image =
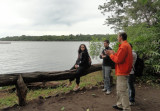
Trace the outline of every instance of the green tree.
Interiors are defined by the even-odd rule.
[[[91,52],[89,52],[91,56],[93,59],[98,57],[101,53],[103,49],[103,41],[107,39],[105,38],[100,39],[93,37],[92,38],[92,39],[89,44],[89,48],[90,50],[89,51]]]
[[[146,23],[150,26],[151,25],[157,24],[159,19],[158,19],[160,12],[159,14],[160,8],[160,0],[109,0],[109,2],[102,4],[104,5],[99,5],[99,10],[101,10],[104,15],[109,12],[112,13],[107,19],[106,18],[105,24],[109,25],[113,25],[113,27],[111,27],[115,29],[115,31],[123,30],[124,27],[132,26],[134,24]]]
[[[143,58],[143,59],[145,63],[145,73],[148,74],[159,74],[160,72],[160,37],[159,28],[156,27],[160,27],[160,24],[157,24],[155,28],[155,26],[147,27],[147,25],[143,24],[139,24],[137,25],[131,26],[125,29],[129,37],[129,42],[133,44],[133,47],[134,49],[141,58]]]
[[[105,14],[109,12],[113,13],[107,18],[106,19],[105,24],[109,25],[113,25],[112,29],[113,28],[118,32],[122,30],[126,32],[127,32],[128,37],[128,41],[132,43],[134,48],[140,57],[144,60],[145,64],[145,74],[160,74],[160,32],[159,34],[160,26],[160,0],[109,0],[109,2],[105,3],[104,4],[99,6],[99,10],[101,10],[103,14]],[[114,47],[114,49],[116,49],[118,45],[117,43]]]

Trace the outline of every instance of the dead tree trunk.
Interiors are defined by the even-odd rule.
[[[13,85],[17,84],[17,82],[19,75],[22,75],[22,77],[25,83],[41,82],[51,81],[66,80],[72,77],[73,77],[76,72],[76,70],[65,70],[67,71],[63,71],[47,72],[36,72],[26,73],[10,74],[0,74],[0,86],[4,86]],[[91,66],[84,74],[84,75],[97,71],[102,70],[101,64],[95,64]]]
[[[48,72],[38,72],[26,73],[10,74],[1,74],[0,77],[0,86],[16,85],[16,89],[18,98],[19,99],[18,101],[20,106],[24,106],[26,103],[27,87],[25,83],[42,82],[53,81],[64,80],[69,79],[74,76],[75,73],[76,75],[76,70],[68,70],[64,71]],[[90,68],[85,71],[83,75],[84,75],[97,71],[102,70],[101,64],[95,64],[90,67]]]
[[[27,87],[26,84],[25,84],[21,75],[19,75],[16,86],[16,89],[18,98],[18,102],[20,106],[24,106],[26,103]]]

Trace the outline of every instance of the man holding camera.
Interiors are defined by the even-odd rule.
[[[116,88],[117,92],[117,101],[116,105],[113,106],[114,110],[115,109],[126,111],[131,111],[131,109],[129,103],[128,90],[128,86],[127,84],[129,75],[132,68],[133,57],[132,56],[132,49],[130,45],[127,41],[127,34],[124,32],[118,34],[118,42],[122,43],[120,44],[117,52],[116,53],[112,50],[107,50],[105,53],[110,56],[110,57],[115,63],[115,70],[117,78],[117,84]]]
[[[113,63],[113,62],[108,55],[105,54],[105,51],[110,50],[112,50],[110,46],[109,48],[109,40],[105,40],[104,42],[104,46],[105,48],[102,52],[100,56],[101,59],[103,59],[102,69],[103,73],[104,85],[104,89],[102,89],[103,92],[107,92],[106,93],[108,96],[111,92],[110,80],[111,76],[111,67]]]

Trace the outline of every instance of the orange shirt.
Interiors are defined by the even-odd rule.
[[[113,59],[111,60],[115,62],[115,71],[117,76],[125,75],[129,75],[130,72],[132,68],[133,57],[132,56],[132,49],[130,45],[127,41],[124,41],[121,45],[120,43],[117,53],[113,54],[110,55],[110,58]]]

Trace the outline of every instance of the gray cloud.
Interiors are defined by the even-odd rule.
[[[54,32],[55,30],[55,34],[63,32],[63,34],[68,33],[89,33],[87,34],[94,33],[107,33],[108,30],[104,29],[103,23],[105,19],[105,18],[100,12],[98,9],[98,5],[100,4],[100,0],[7,0],[3,1],[0,1],[0,11],[1,9],[1,4],[8,6],[4,8],[4,10],[10,19],[7,20],[3,19],[5,21],[0,21],[0,23],[2,22],[4,26],[0,25],[0,30],[3,29],[3,35],[15,35],[26,34],[31,34],[31,35],[36,33],[43,34],[54,34],[53,30]],[[98,27],[99,32],[96,32],[96,27]]]
[[[85,14],[86,10],[87,9],[83,9],[82,5],[80,3],[84,2],[86,0],[81,0],[81,2],[77,2],[76,0],[32,0],[27,2],[21,6],[18,6],[22,8],[22,9],[18,11],[22,17],[32,20],[33,24],[36,25],[47,25],[60,24],[71,25],[80,21],[84,21],[90,18],[95,17],[97,16],[89,13]],[[20,1],[23,2],[23,1],[24,0]],[[98,8],[98,3],[97,6]]]

